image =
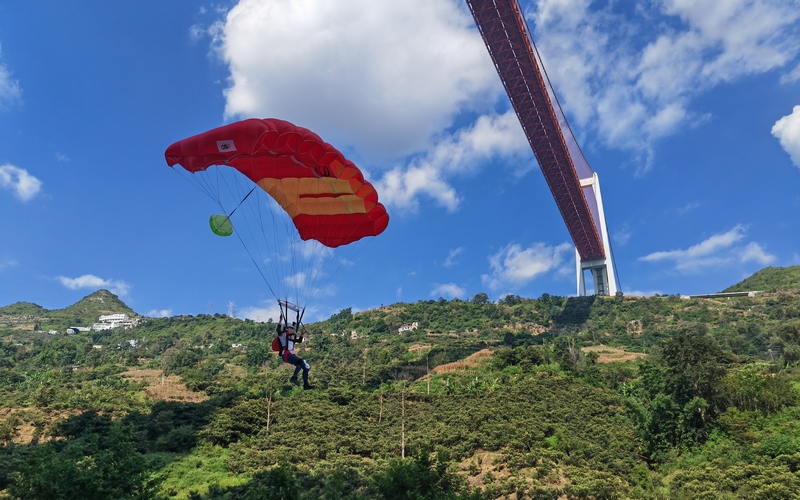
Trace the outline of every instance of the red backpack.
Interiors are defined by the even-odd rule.
[[[281,352],[281,341],[280,343],[279,337],[276,336],[273,340],[271,346],[272,350],[277,352]]]

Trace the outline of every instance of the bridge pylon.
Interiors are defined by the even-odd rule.
[[[596,206],[592,206],[593,217],[598,229],[604,252],[604,258],[583,261],[576,247],[577,296],[587,296],[585,277],[585,271],[589,270],[591,274],[595,295],[615,295],[618,290],[617,286],[613,261],[600,188],[599,179],[596,172],[591,176],[580,180],[581,189],[585,192],[589,187],[593,193]]]

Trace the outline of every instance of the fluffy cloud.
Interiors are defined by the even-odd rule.
[[[738,245],[746,237],[746,226],[738,225],[728,232],[714,235],[698,244],[692,246],[685,250],[658,251],[639,258],[639,260],[647,262],[674,261],[676,270],[686,273],[695,273],[703,268],[714,267],[736,263],[757,262],[763,265],[767,265],[775,260],[775,256],[767,253],[762,246],[755,242],[751,242],[744,246]]]
[[[40,190],[42,183],[39,179],[29,174],[25,169],[19,168],[10,164],[0,165],[0,188],[10,189],[16,197],[23,201],[27,201],[36,196]]]
[[[12,104],[19,101],[21,97],[21,89],[18,81],[12,79],[11,74],[6,65],[0,63],[0,108],[5,104]]]
[[[449,252],[447,257],[442,265],[445,267],[451,267],[459,263],[455,260],[457,256],[463,252],[463,247],[459,247]]]
[[[88,274],[75,278],[70,278],[59,275],[56,279],[69,289],[74,290],[85,288],[99,289],[103,288],[107,289],[121,297],[127,296],[130,289],[130,285],[120,280],[105,280],[96,276]]]
[[[460,130],[453,135],[441,140],[423,155],[413,159],[406,165],[397,167],[388,172],[375,184],[381,194],[381,200],[388,206],[415,210],[419,202],[418,198],[423,195],[431,198],[451,212],[457,209],[460,199],[455,190],[448,182],[451,177],[473,174],[486,159],[501,157],[528,156],[527,161],[515,162],[522,167],[516,174],[521,175],[529,170],[535,165],[528,144],[518,120],[513,110],[501,115],[486,115],[479,117],[473,125]]]
[[[771,130],[772,135],[776,137],[785,151],[789,154],[792,162],[800,169],[800,105],[794,107],[791,114],[783,117],[776,122]]]
[[[160,318],[169,317],[173,314],[171,309],[164,309],[162,310],[152,310],[147,313],[148,318],[149,317],[156,317]]]
[[[272,301],[268,301],[262,306],[248,306],[239,309],[238,316],[260,322],[267,322],[270,320],[277,322],[282,314],[277,304]]]
[[[393,159],[424,149],[433,135],[450,126],[455,115],[466,108],[486,108],[503,91],[468,10],[462,3],[454,0],[411,0],[384,2],[369,0],[301,0],[266,2],[255,0],[240,0],[212,30],[217,52],[230,68],[230,85],[226,92],[226,116],[274,116],[286,119],[315,131],[333,144],[349,144],[374,157]]]
[[[773,262],[776,258],[772,255],[767,253],[761,245],[755,242],[751,242],[745,247],[737,251],[736,253],[742,263],[747,262],[756,262],[762,265],[767,265]]]
[[[650,167],[653,141],[675,132],[680,127],[699,123],[706,118],[688,108],[692,98],[718,84],[732,81],[747,75],[762,73],[788,65],[800,53],[800,38],[796,37],[800,12],[795,0],[743,0],[717,1],[665,0],[637,4],[636,9],[619,9],[614,2],[598,10],[597,3],[589,0],[541,0],[528,15],[535,23],[537,40],[544,63],[564,105],[580,129],[594,131],[605,145],[637,152],[641,161],[640,172]]]
[[[782,76],[779,83],[786,84],[790,84],[800,80],[800,64],[798,64],[792,71]]]
[[[453,283],[446,284],[436,284],[434,289],[430,293],[431,296],[437,296],[447,298],[461,297],[462,298],[466,296],[466,290]]]
[[[376,2],[369,0],[301,0],[274,2],[240,0],[211,30],[217,52],[230,68],[230,85],[226,91],[226,117],[277,116],[311,129],[341,149],[354,148],[365,165],[394,165],[375,183],[386,206],[414,211],[424,197],[453,212],[461,200],[450,180],[456,176],[474,173],[488,158],[525,153],[527,161],[513,162],[520,167],[516,173],[520,176],[535,166],[520,125],[513,112],[502,115],[486,114],[504,92],[465,4],[454,0]],[[481,116],[460,128],[451,129],[458,117],[477,112]]]
[[[506,287],[514,288],[525,285],[537,276],[559,268],[575,249],[570,243],[563,243],[555,247],[540,243],[524,249],[520,244],[511,243],[489,258],[491,274],[482,275],[482,282],[494,291]]]

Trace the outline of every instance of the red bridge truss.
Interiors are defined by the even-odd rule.
[[[594,278],[595,293],[599,295],[615,294],[616,286],[597,176],[589,166],[568,124],[543,67],[520,6],[517,0],[466,0],[503,84],[542,171],[575,246],[577,255],[578,295],[585,295],[586,291],[583,281],[583,270],[590,269]]]

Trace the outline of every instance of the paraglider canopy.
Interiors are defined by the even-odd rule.
[[[213,165],[227,165],[241,172],[271,196],[289,214],[302,240],[313,239],[331,248],[350,243],[366,236],[377,236],[387,227],[389,218],[373,186],[365,180],[360,170],[337,150],[310,131],[285,121],[274,119],[249,119],[217,128],[175,143],[168,148],[165,154],[168,165],[179,164],[190,173],[198,173]]]

